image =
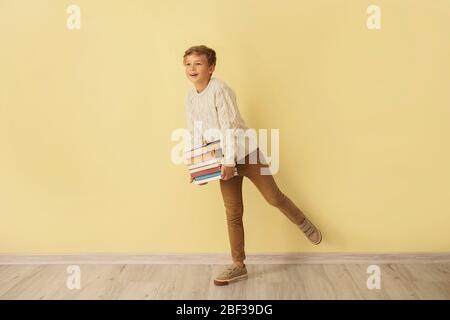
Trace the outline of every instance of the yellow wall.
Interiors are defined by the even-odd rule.
[[[0,253],[151,252],[229,252],[225,215],[218,182],[202,187],[189,184],[186,168],[171,163],[170,152],[175,143],[169,139],[173,130],[185,126],[183,99],[191,85],[185,77],[181,59],[184,49],[195,44],[205,44],[217,49],[218,61],[215,76],[224,80],[235,90],[242,115],[251,128],[280,128],[280,169],[275,177],[281,190],[300,206],[323,231],[325,241],[318,248],[309,244],[295,226],[276,209],[267,204],[249,180],[244,180],[244,217],[247,252],[349,252],[450,251],[450,124],[450,4],[449,0],[347,1],[278,1],[274,0],[180,1],[86,1],[38,1],[0,0]],[[380,5],[382,12],[382,30],[368,30],[366,8],[371,4]],[[67,6],[73,2],[81,7],[81,30],[66,29]]]

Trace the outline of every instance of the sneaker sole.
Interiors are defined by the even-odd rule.
[[[222,286],[227,285],[232,282],[237,282],[235,281],[243,280],[248,278],[248,274],[244,274],[246,275],[243,275],[229,279],[230,280],[220,280],[214,279],[214,284],[217,286]]]
[[[312,244],[317,245],[321,243],[322,241],[322,235],[320,231],[320,230],[317,229],[320,236],[320,237],[319,241],[315,243],[311,241]]]

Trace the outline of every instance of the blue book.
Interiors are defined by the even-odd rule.
[[[196,177],[195,179],[199,181],[202,180],[217,176],[220,176],[221,174],[221,172],[219,171],[217,172],[216,172],[200,176]]]

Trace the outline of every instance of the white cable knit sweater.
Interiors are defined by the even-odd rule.
[[[221,161],[222,165],[231,166],[235,166],[236,162],[255,150],[256,148],[256,138],[252,144],[246,139],[240,138],[240,134],[245,132],[248,128],[241,116],[238,108],[235,93],[225,82],[212,76],[206,88],[198,93],[195,87],[190,90],[186,96],[185,101],[185,106],[187,127],[191,136],[193,146],[197,146],[206,142],[210,142],[218,138],[212,138],[204,134],[207,129],[218,129],[222,134],[221,146],[224,156]]]

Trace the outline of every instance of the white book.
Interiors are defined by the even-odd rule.
[[[188,165],[188,169],[195,169],[204,166],[216,163],[219,164],[220,164],[220,159],[216,158],[217,159],[213,159],[202,162],[196,164]]]
[[[193,158],[197,158],[195,162],[196,163],[200,162],[199,161],[200,156],[202,160],[207,159],[212,157],[219,158],[223,158],[223,156],[221,148],[217,149],[213,149],[205,152],[194,157],[192,157],[184,158],[183,160],[186,165],[194,164],[191,162]]]
[[[198,147],[185,152],[183,156],[184,160],[188,160],[193,157],[215,150],[220,149],[220,140],[217,140]]]
[[[198,185],[203,183],[216,180],[220,180],[221,179],[221,175],[216,175],[218,176],[214,176],[206,179],[200,180],[198,181],[194,179],[194,181],[193,182]],[[238,175],[237,170],[235,167],[235,171],[234,176],[237,176]]]
[[[216,175],[218,176],[214,176],[206,179],[200,180],[194,180],[193,182],[198,185],[199,184],[203,184],[203,183],[215,180],[217,180],[221,179],[221,175]]]

